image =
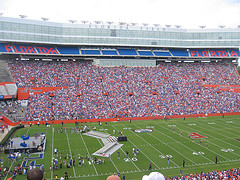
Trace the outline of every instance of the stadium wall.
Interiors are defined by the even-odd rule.
[[[176,115],[164,117],[164,116],[145,117],[135,117],[117,118],[99,119],[86,119],[68,120],[60,120],[44,121],[34,121],[18,122],[14,123],[14,125],[25,124],[33,124],[37,125],[38,122],[41,124],[45,124],[46,122],[49,124],[61,124],[62,122],[65,123],[73,123],[77,122],[81,123],[90,122],[90,123],[102,121],[100,122],[117,122],[119,118],[119,121],[140,120],[154,120],[175,119],[194,118],[203,118],[217,116],[223,116],[223,114],[221,113],[215,113],[213,114],[207,114],[209,115],[203,114],[185,115]],[[240,115],[240,112],[233,112],[231,113],[224,113],[224,116]],[[13,123],[12,121],[11,123]]]
[[[18,124],[16,123],[15,123],[10,120],[6,117],[4,116],[0,116],[0,120],[4,123],[2,124],[6,124],[12,126],[14,126]]]
[[[219,88],[220,91],[230,91],[240,93],[240,85],[202,85],[202,86],[210,88],[210,87],[213,88]]]
[[[39,45],[29,44],[18,44],[14,43],[12,44],[4,43],[0,43],[0,52],[3,54],[13,55],[13,54],[29,55],[27,56],[33,55],[44,56],[48,55],[48,57],[53,56],[57,57],[58,56],[69,56],[69,55],[81,57],[147,57],[151,58],[156,57],[184,57],[189,58],[187,57],[198,58],[235,58],[240,56],[239,48],[205,48],[201,49],[191,48],[168,48],[163,51],[161,48],[157,47],[151,49],[147,48],[142,48],[140,49],[136,47],[134,48],[129,47],[122,49],[124,48],[117,47],[110,50],[116,53],[104,53],[107,51],[102,47],[95,46],[95,47],[95,49],[92,49],[94,46],[86,48],[87,47],[75,46],[68,47],[62,46]],[[148,52],[147,54],[143,54],[140,52]]]
[[[41,87],[33,88],[35,87],[27,88],[18,88],[17,94],[18,100],[28,100],[31,95],[40,94],[47,92],[56,90],[60,89],[64,88],[62,89],[68,88],[67,86],[65,87]],[[240,85],[203,85],[201,86],[215,88],[219,88],[220,91],[231,91],[235,92],[240,93]]]

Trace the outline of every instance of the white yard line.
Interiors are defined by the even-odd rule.
[[[150,162],[151,162],[159,169],[161,168],[155,163],[154,162],[154,161],[147,156],[143,151],[142,149],[141,152]],[[162,153],[149,143],[148,143],[150,146],[162,155],[164,154]],[[128,139],[128,141],[134,145],[134,147],[137,147],[133,142]],[[135,134],[136,135],[144,141],[146,142],[148,141],[146,141],[141,137],[139,135]],[[177,167],[178,165],[177,164],[173,162]]]
[[[82,140],[87,151],[90,158],[91,160],[91,156],[87,147],[81,133],[80,132],[80,136]],[[98,175],[98,173],[94,164],[93,162],[93,166],[97,175]]]
[[[220,120],[213,120],[207,119],[204,121],[194,121],[190,120],[192,121],[188,121],[186,122],[193,123],[202,123],[204,126],[204,123],[214,122],[216,126],[219,125],[217,126],[222,126],[219,128],[215,128],[218,129],[218,131],[222,129],[220,129],[223,125],[225,127],[226,125],[230,126],[227,128],[232,128],[234,124],[234,128],[240,128],[240,127],[235,127],[239,124],[237,123],[226,123],[226,121],[231,121],[228,119],[232,119],[230,118],[222,120],[218,119]],[[234,130],[236,129],[231,129],[231,131],[236,131],[237,133],[240,131]],[[228,131],[227,133],[235,135],[237,134],[233,133],[232,133]],[[206,124],[212,128],[214,128],[214,126]],[[224,132],[226,132],[225,130]],[[238,119],[237,120],[238,122]]]
[[[228,125],[228,126],[232,127],[232,125],[235,125],[234,128],[240,128],[240,127],[235,127],[238,126],[238,122],[230,123],[226,123],[226,121],[239,121],[239,120],[238,118],[234,118],[226,117],[228,118],[216,119],[218,120],[206,119],[199,122],[203,122],[201,123],[206,122],[215,122],[217,126],[218,122],[219,123],[223,125],[224,126]],[[196,121],[190,120],[192,121],[187,121],[190,122],[195,122],[196,124]],[[239,132],[239,131],[232,129],[235,131]],[[228,133],[230,133],[229,131]]]
[[[28,134],[30,128],[28,128],[26,135]]]
[[[115,164],[110,157],[110,160],[117,171],[118,172],[120,172],[118,168],[117,168]],[[97,139],[98,141],[101,146],[103,147],[102,143],[100,141],[98,137]]]
[[[138,172],[142,172],[137,166],[131,159],[132,158],[129,158],[132,164],[137,168]],[[122,147],[119,149],[126,155],[125,151],[122,149]],[[124,171],[124,173],[125,173],[125,172]]]
[[[206,148],[207,150],[212,152],[218,155],[219,156],[223,157],[224,159],[231,160],[227,158],[220,154],[215,152],[216,151],[213,151],[208,148]],[[183,130],[181,130],[187,132],[189,134],[191,132]],[[197,144],[200,146],[201,145],[195,142]],[[183,135],[182,137],[184,137]],[[209,140],[208,142],[210,142]],[[179,124],[179,123],[178,122],[178,124]],[[182,126],[183,126],[183,125],[182,124]],[[185,127],[185,126],[184,125],[184,127]],[[190,129],[191,129],[191,128],[190,127]],[[194,131],[195,131],[195,130],[194,129]],[[185,136],[185,138],[186,138],[186,137]],[[207,140],[206,139],[206,141],[207,141]]]
[[[210,136],[216,139],[225,143],[227,142],[221,140],[221,139],[215,137],[208,134],[207,135],[209,138]],[[218,147],[223,149],[225,147],[222,147],[210,141],[206,140],[207,141],[212,144]],[[199,130],[199,129],[196,131],[200,132],[204,135],[205,134],[207,133],[205,133],[202,131]],[[240,157],[240,155],[233,152],[229,152],[236,155]],[[195,132],[196,130],[194,128],[187,127],[194,130]],[[200,127],[198,127],[202,129],[204,128]]]
[[[154,131],[157,131],[162,134],[166,136],[179,143],[180,144],[193,152],[196,151],[192,149],[178,141],[171,137],[157,130]],[[208,160],[213,163],[215,162],[210,159],[202,155],[201,154],[202,157]],[[155,124],[160,127],[168,130],[168,129],[158,125],[159,124]],[[183,136],[182,135],[182,137],[183,137]]]
[[[132,158],[129,158],[132,164],[137,168],[140,173],[141,171],[137,166],[131,159]],[[126,154],[122,148],[120,148],[122,152],[126,155]],[[118,129],[116,128],[112,125],[113,128],[117,130],[118,133]]]
[[[227,136],[226,136],[221,133],[216,132],[222,129],[218,128],[216,128],[212,126],[201,123],[202,125],[212,128],[216,129],[218,130],[213,133],[218,134],[224,137],[227,137],[229,139],[236,140],[231,137]],[[236,148],[240,149],[240,147],[234,145],[225,141],[224,140],[225,143],[235,147]],[[228,132],[226,132],[230,134],[237,135],[229,132]],[[219,140],[221,139],[218,138],[214,138]]]
[[[149,135],[153,137],[156,139],[167,146],[171,149],[173,150],[182,156],[186,158],[184,159],[187,159],[196,165],[196,163],[187,157],[185,156],[181,153],[176,150],[164,142],[157,138],[151,134]],[[138,135],[136,134],[138,136],[143,139],[143,140],[149,144],[153,147],[151,144]],[[138,128],[140,127],[138,126],[134,125]],[[176,163],[173,164],[175,164],[179,167]],[[155,146],[154,149],[156,149]]]
[[[113,174],[111,173],[104,173],[106,174],[96,175],[83,176],[75,177],[69,177],[69,179],[74,179],[83,177],[84,178],[89,177],[87,178],[95,177],[108,176]],[[175,169],[179,169],[179,167],[165,167],[167,168],[153,169],[156,171],[166,170]],[[202,167],[204,165],[208,165],[213,163],[201,163],[203,164],[198,164],[194,165],[195,168],[197,166],[201,166]],[[124,172],[124,174],[130,174],[138,172],[138,171],[128,171],[130,172]],[[225,161],[223,162],[233,162],[240,161],[240,159],[236,159],[237,160]],[[139,171],[140,172],[147,172],[147,174],[149,174],[149,170],[141,170],[143,171]],[[194,166],[186,166],[187,167],[193,167]]]
[[[138,136],[140,138],[147,143],[154,149],[162,155],[164,154],[162,153],[148,142],[144,140],[146,139],[144,139],[135,133],[134,135]],[[151,160],[141,149],[141,153],[151,162],[158,168],[160,169],[160,167],[158,167],[156,163],[155,164],[153,160]],[[128,139],[129,142],[135,146],[133,147],[137,147],[132,141]],[[177,166],[178,166],[175,162],[174,164]],[[132,133],[134,132],[132,131],[131,131]]]
[[[68,134],[69,133],[65,133],[67,138],[68,145],[71,158],[72,158],[72,154],[69,141]],[[75,167],[73,165],[73,169],[74,177],[76,177]]]
[[[230,116],[223,118],[221,118],[216,120],[212,120],[217,122],[222,121],[223,121],[223,123],[229,120],[234,120],[239,121],[239,118],[234,118],[233,116],[229,117]],[[234,127],[236,128],[240,128],[240,127]]]
[[[13,161],[4,179],[5,180],[6,180],[9,173],[14,163]],[[17,175],[16,174],[16,176],[17,176]]]

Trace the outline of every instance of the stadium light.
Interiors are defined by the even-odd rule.
[[[101,24],[103,22],[101,21],[93,21],[97,24]]]
[[[75,20],[69,20],[70,24],[71,22],[72,24],[78,22]]]
[[[3,13],[1,11],[0,16],[1,16],[5,13]]]
[[[42,17],[41,19],[44,21],[48,21],[50,19],[48,18]]]
[[[108,21],[107,24],[111,25],[111,24],[115,23],[113,22]]]
[[[139,23],[131,23],[132,26],[135,26]]]
[[[144,23],[141,24],[146,27],[147,26],[150,24]]]
[[[159,27],[161,25],[159,24],[152,24],[156,27]]]
[[[126,25],[126,22],[119,22],[119,25]]]
[[[180,25],[176,25],[174,26],[178,29],[182,27]]]
[[[27,16],[25,15],[19,15],[21,19],[27,18]]]
[[[206,26],[198,26],[202,29],[206,28]]]
[[[168,28],[170,28],[172,26],[170,25],[164,25]]]
[[[89,22],[84,20],[80,22],[84,23],[82,24],[85,24]]]
[[[223,25],[219,25],[219,28],[223,29],[224,28],[227,26]]]

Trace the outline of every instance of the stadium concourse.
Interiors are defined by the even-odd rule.
[[[125,66],[107,67],[93,66],[91,61],[61,62],[53,61],[49,62],[37,61],[17,61],[13,60],[8,62],[9,67],[15,83],[17,84],[18,88],[43,87],[59,87],[59,89],[41,94],[37,94],[29,96],[29,104],[27,108],[25,117],[27,121],[40,120],[40,121],[53,120],[88,119],[99,119],[133,117],[145,117],[183,115],[191,115],[202,114],[207,115],[213,113],[229,113],[240,112],[240,94],[228,88],[227,90],[221,89],[221,86],[232,86],[240,84],[239,76],[232,62],[225,60],[221,62],[201,63],[202,62],[186,63],[170,63],[160,62],[158,66],[154,67],[129,67]]]

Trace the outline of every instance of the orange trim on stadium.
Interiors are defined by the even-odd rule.
[[[18,88],[17,92],[18,96],[18,100],[22,100],[27,99],[30,97],[30,93],[32,95],[38,94],[41,94],[47,92],[56,90],[60,89],[64,88],[62,89],[68,88],[68,86],[63,86],[65,87],[36,87]]]
[[[0,82],[0,85],[12,84],[16,84],[13,82]]]
[[[214,88],[219,88],[220,91],[231,91],[235,92],[240,93],[240,85],[201,85],[204,87],[211,88],[209,87]]]

